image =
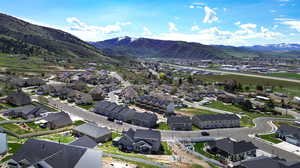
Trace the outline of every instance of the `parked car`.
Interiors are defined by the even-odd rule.
[[[201,132],[201,135],[204,136],[208,136],[211,135],[207,132]]]

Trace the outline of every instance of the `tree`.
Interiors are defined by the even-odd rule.
[[[178,85],[181,86],[183,82],[181,77],[180,79],[179,77]]]
[[[263,91],[264,89],[262,85],[257,85],[256,88],[257,91]]]
[[[246,92],[249,92],[250,91],[250,87],[248,86],[246,86],[245,89]]]
[[[189,75],[187,79],[188,83],[193,84],[194,80],[192,75]]]

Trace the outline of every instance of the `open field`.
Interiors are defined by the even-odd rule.
[[[300,80],[300,74],[288,72],[284,73],[268,73],[266,74],[267,76],[278,77],[292,79],[296,79]]]
[[[215,82],[213,81],[220,82],[224,82],[230,80],[235,80],[245,86],[249,86],[251,90],[251,88],[255,88],[257,84],[258,85],[261,85],[271,87],[269,88],[273,87],[275,91],[276,91],[284,93],[288,93],[289,96],[300,96],[300,84],[298,83],[287,81],[270,79],[266,79],[262,78],[245,76],[237,75],[197,75],[195,77],[205,81]]]

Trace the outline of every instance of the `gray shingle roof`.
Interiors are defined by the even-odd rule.
[[[41,161],[45,161],[45,162],[53,167],[74,167],[86,150],[85,148],[81,148],[79,147],[66,145],[48,141],[32,139],[28,139],[22,146],[12,157],[13,161],[19,162],[23,160],[27,160],[27,161],[30,165],[34,164],[34,165]]]
[[[80,137],[76,140],[70,143],[70,145],[80,146],[82,147],[93,148],[97,146],[97,143],[92,139],[87,136],[84,136]]]
[[[264,156],[263,156],[242,162],[242,164],[241,165],[246,168],[299,168],[300,166],[300,162],[288,162],[281,160],[280,160],[276,158],[272,158]]]
[[[192,118],[194,118],[201,121],[208,121],[223,120],[237,120],[241,119],[236,115],[232,114],[205,114],[203,115],[196,115]]]
[[[97,138],[98,138],[111,133],[111,131],[106,128],[102,127],[98,127],[98,126],[92,123],[87,123],[83,124],[72,129],[74,130],[90,137]]]
[[[232,141],[231,139],[227,138],[219,140],[212,142],[207,143],[212,147],[215,147],[225,152],[232,154],[238,154],[250,151],[258,148],[253,144],[251,142],[239,141],[241,142]]]

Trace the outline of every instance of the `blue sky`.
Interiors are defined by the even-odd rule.
[[[36,24],[64,30],[86,41],[98,41],[111,38],[125,36],[154,38],[168,40],[180,40],[207,44],[240,45],[249,45],[279,43],[300,43],[300,0],[192,0],[86,0],[11,0],[1,2],[0,8],[0,12],[14,16]]]

